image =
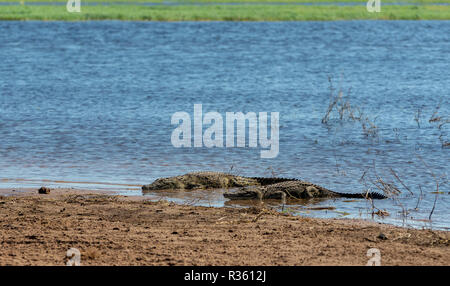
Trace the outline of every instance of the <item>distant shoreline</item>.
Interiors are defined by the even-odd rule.
[[[256,4],[248,5],[209,5],[205,6],[183,5],[154,6],[136,5],[112,5],[81,6],[81,13],[69,13],[64,5],[0,5],[0,20],[24,21],[29,20],[56,21],[81,21],[104,20],[141,21],[262,21],[328,21],[351,20],[450,20],[450,5],[434,5],[430,4],[422,5],[381,5],[381,13],[368,13],[365,6],[311,5],[304,6],[287,4],[283,5]]]

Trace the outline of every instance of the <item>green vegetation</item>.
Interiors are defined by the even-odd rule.
[[[70,13],[66,11],[65,5],[12,5],[0,6],[0,20],[61,20],[68,21],[91,20],[126,20],[149,21],[292,21],[315,20],[360,20],[369,19],[392,20],[450,20],[450,5],[381,5],[381,13],[367,13],[365,5],[353,6],[319,5],[315,6],[289,5],[260,5],[256,4],[248,5],[208,5],[204,6],[188,5],[167,5],[147,6],[127,4],[117,5],[99,5],[81,6],[81,13]],[[248,2],[257,0],[243,0],[239,2]],[[279,0],[279,2],[294,1],[292,0]],[[102,0],[91,0],[95,2],[101,2]],[[206,0],[194,0],[197,2]],[[231,2],[226,0],[222,2]],[[152,0],[155,2],[160,0]],[[295,0],[298,2],[303,0]]]
[[[315,2],[330,3],[334,3],[357,2],[366,3],[368,0],[81,0],[82,4],[84,2],[110,3],[119,2],[126,3],[124,2],[139,3],[204,3],[269,3],[311,3]],[[424,4],[443,3],[450,3],[450,0],[382,0],[382,3],[420,3]],[[52,3],[67,3],[67,0],[0,0],[0,2],[8,2],[12,3],[14,2],[18,3],[22,2],[29,3],[35,2]]]

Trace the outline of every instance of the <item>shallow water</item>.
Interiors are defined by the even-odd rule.
[[[442,148],[442,143],[450,141],[449,123],[438,128],[439,122],[428,122],[439,104],[438,116],[449,116],[450,74],[450,21],[364,21],[245,23],[241,22],[165,23],[104,21],[99,22],[0,22],[0,188],[36,187],[41,185],[120,190],[123,194],[141,195],[138,185],[147,184],[157,178],[199,170],[229,171],[248,176],[277,176],[301,178],[340,192],[362,192],[366,187],[361,179],[363,174],[369,187],[376,188],[367,181],[376,181],[378,177],[396,184],[402,191],[398,200],[376,201],[375,206],[391,214],[380,221],[418,227],[429,227],[429,222],[419,221],[428,218],[435,201],[436,177],[440,184],[431,227],[445,229],[450,228],[450,198],[447,180],[450,148]],[[170,140],[172,131],[171,116],[175,111],[185,111],[192,115],[194,102],[203,104],[203,112],[280,112],[280,153],[275,159],[260,159],[260,148],[174,148]],[[341,87],[353,107],[359,107],[377,126],[377,136],[365,136],[360,122],[341,120],[335,111],[328,124],[320,123],[330,101],[328,75],[332,78],[335,88]],[[287,207],[288,211],[317,217],[354,217],[371,218],[371,205],[365,201],[324,200],[315,205],[336,207],[336,211],[305,211],[300,203]],[[226,205],[219,192],[206,202],[199,200],[196,204]],[[424,196],[415,210],[420,192],[419,185]],[[179,199],[175,195],[161,194],[164,198]],[[419,109],[419,127],[415,118]],[[193,194],[185,194],[187,203]],[[391,167],[402,182],[393,176]]]

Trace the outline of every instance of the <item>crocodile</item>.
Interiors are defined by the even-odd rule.
[[[280,178],[250,177],[240,176],[227,173],[217,172],[210,172],[193,172],[178,176],[157,179],[151,184],[142,186],[142,191],[174,189],[184,189],[188,190],[195,189],[207,189],[230,188],[235,188],[249,186],[263,186],[286,181],[291,181],[296,179]]]
[[[143,192],[154,190],[165,190],[169,189],[176,190],[209,189],[217,189],[240,188],[236,193],[223,193],[224,197],[234,200],[251,199],[279,199],[287,196],[290,198],[330,198],[334,197],[349,198],[360,198],[383,199],[387,197],[382,194],[374,192],[360,193],[341,193],[329,190],[323,187],[308,182],[293,178],[263,177],[248,177],[219,172],[195,172],[177,176],[157,179],[151,184],[142,186]]]
[[[275,199],[294,198],[299,199],[322,198],[355,198],[378,199],[383,199],[388,198],[384,195],[376,192],[358,193],[342,193],[333,191],[309,182],[298,180],[293,180],[291,181],[286,181],[263,186],[251,186],[241,187],[236,193],[223,193],[224,197],[234,200],[255,199]]]

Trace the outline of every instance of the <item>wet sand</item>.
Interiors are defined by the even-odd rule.
[[[404,228],[361,220],[337,219],[316,219],[292,216],[278,213],[272,210],[254,207],[246,209],[204,207],[174,204],[166,201],[150,202],[148,198],[119,196],[107,191],[87,191],[67,189],[53,189],[50,194],[38,194],[36,189],[30,190],[0,190],[0,265],[65,265],[67,260],[66,253],[69,248],[77,248],[81,253],[81,265],[367,265],[367,251],[371,248],[378,248],[381,253],[381,265],[450,265],[450,232]]]

